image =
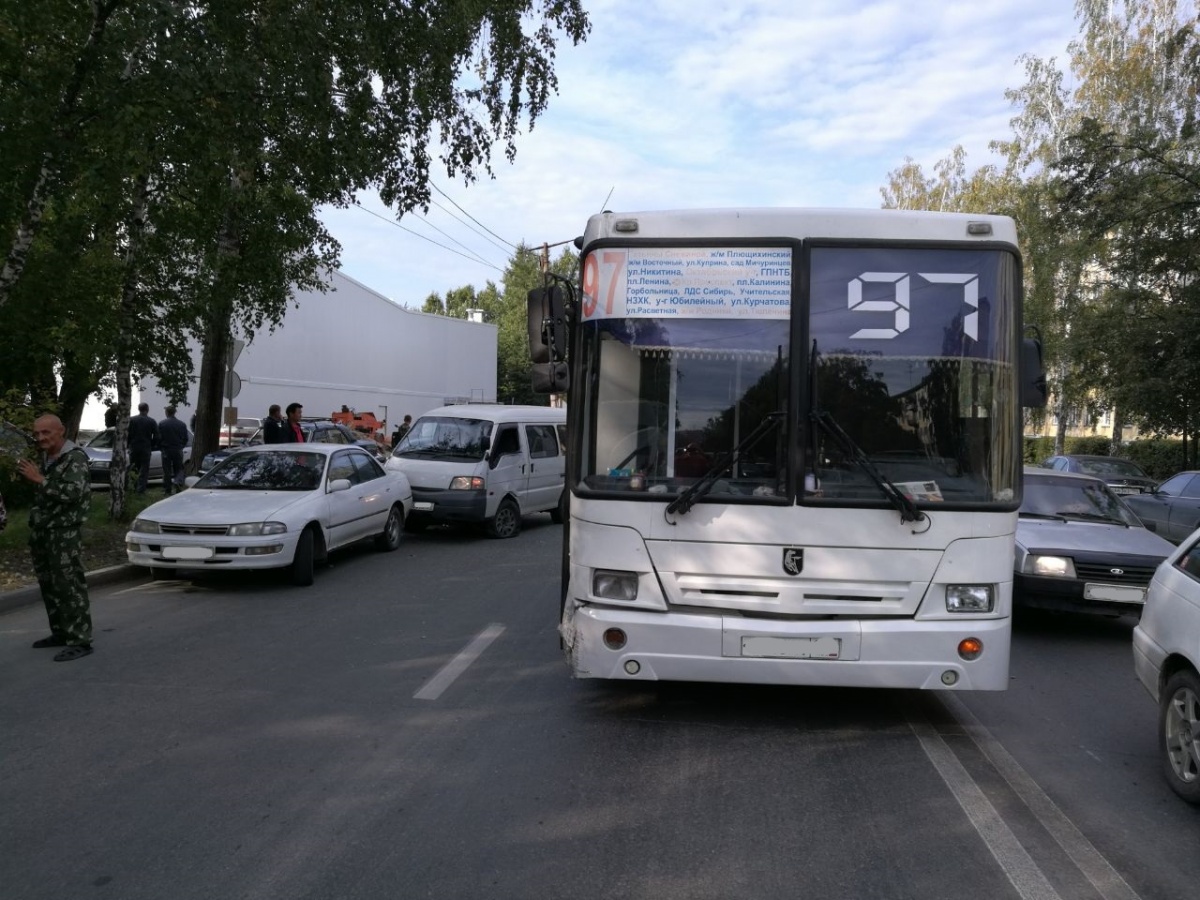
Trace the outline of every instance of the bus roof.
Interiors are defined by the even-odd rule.
[[[583,239],[583,247],[603,238],[631,239],[685,239],[760,238],[952,241],[1017,244],[1016,228],[1012,218],[997,215],[888,209],[754,208],[720,208],[616,213],[606,212],[590,216]],[[990,230],[980,226],[968,231],[970,223],[990,226]]]

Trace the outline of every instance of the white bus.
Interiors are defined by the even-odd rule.
[[[1020,496],[1022,406],[1045,403],[1038,342],[1021,339],[1021,266],[1013,221],[1000,216],[883,210],[732,209],[595,215],[580,238],[582,291],[546,287],[530,294],[530,336],[537,389],[569,393],[567,525],[560,632],[570,668],[576,677],[1002,691],[1008,683],[1014,531]]]

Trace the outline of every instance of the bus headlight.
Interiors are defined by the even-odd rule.
[[[636,600],[638,591],[638,573],[623,571],[597,570],[593,573],[592,594],[598,598],[630,602]]]
[[[482,490],[485,486],[485,482],[482,477],[474,476],[457,476],[451,479],[449,490]]]
[[[1054,577],[1075,578],[1076,574],[1072,557],[1053,556],[1031,555],[1026,559],[1025,568],[1026,574]]]
[[[960,585],[946,585],[946,611],[953,613],[970,613],[991,612],[994,607],[994,586],[990,584],[978,585]]]

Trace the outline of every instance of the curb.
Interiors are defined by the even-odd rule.
[[[145,575],[140,568],[126,564],[122,564],[86,572],[86,579],[89,589],[100,586],[134,580]],[[41,598],[40,587],[36,583],[22,588],[0,592],[0,615],[38,603]]]

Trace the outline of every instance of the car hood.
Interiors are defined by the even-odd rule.
[[[1119,525],[1080,521],[1058,521],[1020,518],[1016,530],[1016,542],[1027,550],[1040,549],[1064,551],[1083,551],[1164,558],[1176,548],[1163,538],[1143,527],[1126,527]]]
[[[292,507],[312,498],[314,491],[269,491],[221,489],[213,490],[192,488],[153,504],[140,513],[138,517],[166,524],[231,524],[271,520],[282,517]]]
[[[102,449],[83,447],[85,452],[90,461],[111,461],[112,451],[109,449]]]

